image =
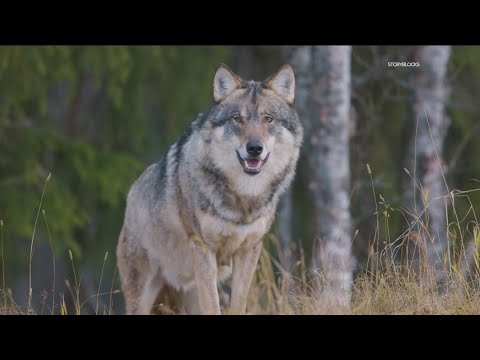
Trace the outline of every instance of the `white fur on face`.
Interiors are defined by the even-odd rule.
[[[283,128],[281,135],[283,142],[275,142],[275,136],[270,136],[264,144],[266,150],[263,154],[264,158],[270,153],[267,163],[263,165],[260,173],[255,175],[246,174],[236,155],[236,151],[241,145],[238,138],[234,137],[226,141],[223,138],[224,127],[218,127],[213,132],[213,138],[210,147],[209,153],[214,162],[223,172],[233,186],[235,191],[241,195],[256,196],[261,194],[266,191],[271,183],[288,165],[294,158],[298,156],[299,150],[295,147],[294,137],[289,131]],[[243,157],[246,153],[246,148],[243,154],[239,153]]]

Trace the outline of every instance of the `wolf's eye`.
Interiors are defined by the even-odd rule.
[[[242,122],[241,121],[241,116],[239,115],[235,115],[234,117],[233,115],[233,120],[238,123]]]
[[[271,123],[274,119],[272,116],[268,116],[268,115],[264,117],[265,121],[268,121],[266,122]]]

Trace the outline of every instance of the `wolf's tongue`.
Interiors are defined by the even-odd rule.
[[[245,159],[246,167],[251,169],[255,169],[260,167],[261,161],[257,159]]]

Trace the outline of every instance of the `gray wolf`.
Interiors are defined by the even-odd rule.
[[[213,101],[209,109],[196,117],[187,130],[169,149],[160,161],[148,167],[132,186],[128,194],[124,222],[117,245],[117,259],[127,314],[151,314],[158,303],[169,306],[170,310],[196,314],[221,314],[217,283],[231,277],[231,304],[226,313],[242,314],[246,311],[247,297],[262,247],[262,238],[272,224],[279,198],[290,185],[293,179],[303,137],[303,129],[294,107],[295,78],[291,65],[285,65],[263,82],[246,81],[236,75],[222,63],[216,70],[213,85]]]

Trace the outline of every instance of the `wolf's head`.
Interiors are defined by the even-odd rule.
[[[262,82],[246,81],[237,76],[226,66],[222,64],[218,67],[214,79],[213,95],[216,106],[216,111],[212,112],[210,120],[214,126],[221,129],[214,131],[215,140],[229,145],[231,155],[238,159],[238,164],[247,175],[259,175],[270,158],[283,162],[279,157],[289,157],[288,152],[292,153],[296,140],[295,134],[299,131],[300,123],[293,107],[294,103],[295,81],[293,70],[289,65],[283,66],[278,72]]]
[[[208,152],[208,157],[223,173],[240,187],[257,188],[252,193],[257,193],[263,186],[281,176],[285,176],[288,167],[293,171],[297,161],[300,147],[303,137],[303,130],[294,107],[295,79],[291,65],[284,65],[274,74],[262,82],[246,81],[236,75],[226,66],[222,64],[216,70],[213,85],[213,105],[202,120],[201,131],[204,144],[203,148]]]

